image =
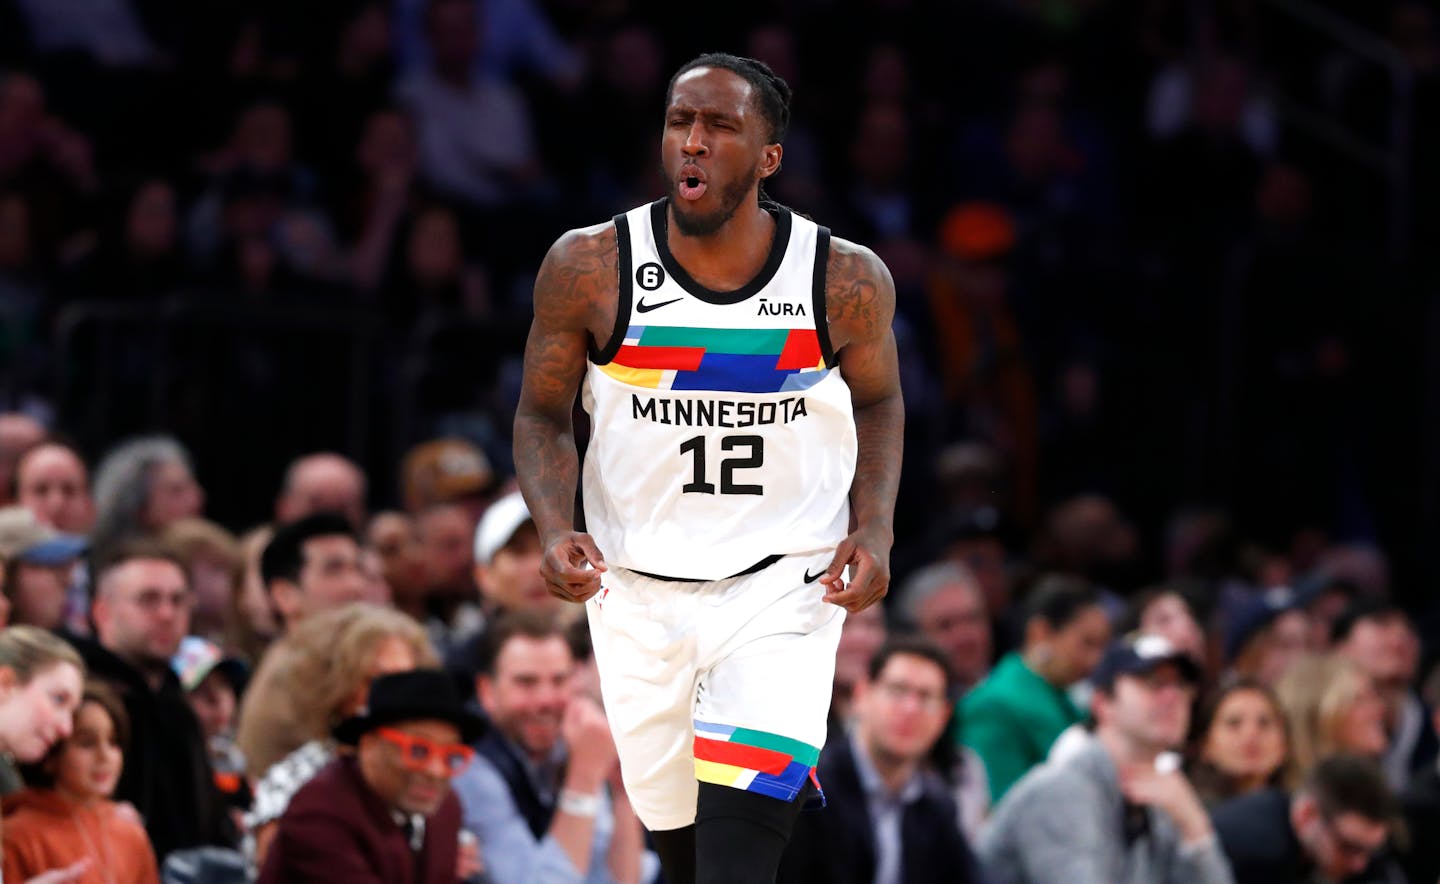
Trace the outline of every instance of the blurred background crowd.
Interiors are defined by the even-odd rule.
[[[964,822],[919,842],[954,850],[977,878],[998,853],[978,845],[1004,794],[1045,758],[1056,738],[1151,665],[1093,678],[1108,643],[1133,630],[1163,636],[1195,665],[1183,771],[1207,806],[1267,790],[1297,797],[1363,793],[1368,769],[1323,769],[1327,757],[1373,759],[1384,779],[1361,818],[1384,823],[1383,841],[1349,853],[1359,866],[1434,883],[1440,864],[1388,808],[1440,815],[1435,763],[1440,627],[1431,539],[1440,529],[1440,319],[1434,242],[1440,230],[1440,17],[1432,3],[1282,0],[790,0],[705,14],[627,0],[214,0],[0,0],[0,504],[0,547],[8,621],[70,638],[91,676],[120,689],[81,704],[74,726],[129,736],[115,800],[137,813],[159,858],[203,844],[226,845],[258,870],[291,794],[337,756],[331,729],[363,706],[369,679],[393,670],[446,666],[462,699],[497,726],[455,789],[479,849],[461,852],[464,871],[506,883],[542,868],[634,881],[652,870],[616,781],[589,837],[550,829],[566,776],[613,781],[613,755],[554,766],[570,741],[604,734],[583,631],[538,582],[538,543],[513,488],[510,434],[535,267],[556,236],[662,195],[656,137],[669,73],[698,52],[720,48],[766,61],[795,88],[794,118],[771,196],[881,254],[896,279],[907,432],[890,599],[848,624],[836,671],[835,728],[851,765],[880,743],[898,794]],[[18,880],[59,865],[10,865],[34,830],[6,813],[5,874]],[[44,644],[22,629],[0,655],[25,685]],[[924,880],[914,868],[857,861],[831,871],[865,880]],[[854,834],[802,831],[812,871]],[[484,816],[499,797],[512,799],[509,823]],[[1325,866],[1296,823],[1305,862]],[[0,747],[28,759],[0,721]]]

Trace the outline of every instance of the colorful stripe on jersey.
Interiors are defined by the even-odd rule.
[[[812,774],[819,755],[819,749],[799,741],[772,733],[706,722],[696,719],[695,724],[694,755],[696,776],[699,781],[755,792],[786,801],[793,800]]]
[[[751,329],[699,328],[631,325],[614,359],[598,368],[615,380],[634,386],[655,389],[725,392],[769,393],[803,391],[828,376],[815,329]]]

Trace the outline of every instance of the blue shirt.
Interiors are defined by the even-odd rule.
[[[548,832],[541,840],[535,838],[501,774],[488,759],[478,754],[469,767],[451,782],[462,806],[464,828],[476,836],[486,872],[493,884],[617,884],[610,873],[607,856],[614,828],[613,809],[607,793],[602,792],[600,808],[596,820],[588,874],[581,875],[559,843]],[[559,792],[559,778],[564,752],[558,749],[543,767],[534,765],[517,749],[517,755],[526,761],[526,770],[539,795],[552,799]],[[641,861],[641,881],[652,880],[659,863],[652,854],[647,854]]]

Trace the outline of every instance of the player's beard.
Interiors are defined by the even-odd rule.
[[[678,191],[678,181],[668,176],[667,188],[672,212],[677,229],[682,235],[690,237],[706,237],[714,234],[732,218],[749,195],[758,171],[758,164],[748,176],[739,176],[717,193],[719,206],[711,212],[702,213],[689,207],[689,201],[680,198]]]

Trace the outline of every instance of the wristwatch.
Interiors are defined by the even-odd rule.
[[[562,812],[578,817],[593,818],[597,816],[600,809],[601,801],[599,793],[585,793],[562,789],[559,794],[557,809]]]

